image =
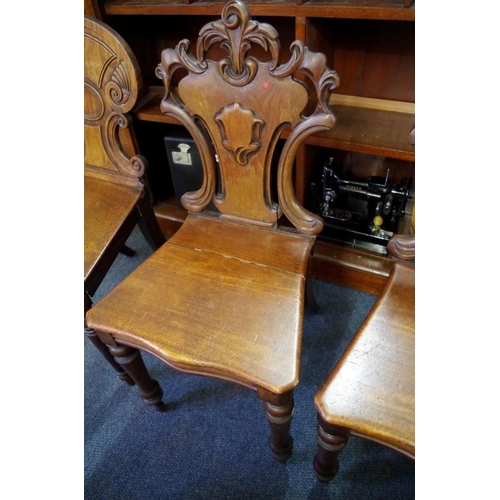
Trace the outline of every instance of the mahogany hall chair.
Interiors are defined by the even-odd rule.
[[[387,284],[366,319],[315,398],[315,404],[318,416],[318,451],[314,461],[314,472],[320,481],[329,481],[335,477],[339,466],[338,457],[351,434],[379,443],[402,453],[415,460],[415,269],[413,261],[415,257],[415,236],[396,235],[389,241],[388,249],[394,260]]]
[[[152,209],[152,199],[144,176],[146,166],[145,159],[138,154],[133,132],[130,126],[131,120],[127,114],[135,105],[142,87],[140,71],[136,60],[128,45],[116,32],[97,19],[85,16],[84,21],[84,268],[84,317],[92,305],[92,297],[120,251],[126,251],[125,242],[138,222],[143,234],[154,249],[158,248],[165,240]],[[113,367],[120,378],[130,384],[134,382],[112,356],[107,348],[84,320],[84,331],[87,336]]]
[[[307,263],[316,235],[322,228],[322,220],[304,209],[298,202],[293,189],[293,162],[299,144],[310,134],[333,127],[335,119],[328,104],[330,94],[339,82],[337,74],[327,68],[325,56],[308,50],[299,40],[292,43],[290,61],[281,64],[279,36],[272,26],[251,20],[249,10],[243,2],[236,0],[225,5],[220,20],[206,24],[199,33],[195,57],[191,54],[189,40],[182,40],[175,49],[163,50],[157,72],[166,87],[160,110],[181,121],[195,140],[203,162],[204,180],[199,191],[186,193],[181,201],[189,213],[182,228],[89,312],[88,321],[152,402],[155,385],[143,367],[122,361],[131,359],[137,349],[151,353],[176,370],[229,381],[253,390],[263,402],[271,429],[270,450],[275,459],[284,462],[292,452],[290,429],[293,410],[293,389],[298,383]],[[272,160],[275,147],[282,132],[287,126],[289,131],[274,172]],[[204,210],[213,199],[217,213]],[[292,223],[286,226],[279,223],[283,215]],[[298,74],[309,80],[309,86],[298,80]],[[308,102],[312,103],[306,116],[302,115]],[[261,54],[268,60],[263,62],[254,56]],[[219,55],[219,60],[208,59],[211,54]],[[220,190],[217,186],[218,169],[220,173]],[[216,169],[215,153],[220,163]]]

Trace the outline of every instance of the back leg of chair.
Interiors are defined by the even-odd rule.
[[[347,443],[350,435],[350,430],[344,427],[334,425],[326,423],[318,414],[317,440],[318,444],[318,450],[314,460],[314,473],[319,480],[325,482],[332,480],[335,476],[338,470],[339,466],[338,456]]]
[[[120,253],[124,255],[129,257],[133,257],[136,253],[135,251],[126,245],[124,245],[120,251]]]
[[[292,453],[293,443],[293,439],[290,434],[290,430],[294,407],[293,390],[287,392],[282,394],[274,394],[259,387],[258,392],[259,398],[264,401],[266,416],[270,426],[271,432],[269,443],[271,453],[276,460],[281,463],[285,463]]]
[[[117,344],[110,335],[101,334],[101,338],[108,347],[115,360],[128,374],[137,385],[139,390],[139,394],[146,404],[152,406],[158,411],[166,411],[166,406],[162,400],[163,392],[157,380],[153,379],[150,375],[138,350],[128,346]]]
[[[151,248],[155,250],[162,246],[165,242],[166,238],[160,227],[152,206],[152,196],[147,186],[145,186],[143,194],[137,205],[137,209],[139,212],[138,224],[141,232],[151,247]]]
[[[319,309],[319,305],[315,298],[313,286],[314,273],[313,272],[313,258],[311,253],[308,263],[306,280],[305,287],[305,306],[309,308],[310,311],[314,313],[318,313]]]

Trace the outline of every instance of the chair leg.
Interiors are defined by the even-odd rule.
[[[152,196],[149,189],[145,186],[143,195],[139,201],[138,205],[139,217],[138,225],[141,232],[146,240],[153,250],[155,250],[162,246],[166,242],[166,238],[160,227],[154,212],[152,202]]]
[[[116,361],[130,376],[138,386],[140,397],[149,405],[154,406],[157,411],[165,411],[166,407],[162,400],[163,392],[157,380],[153,379],[150,375],[138,350],[128,346],[118,344],[113,346],[108,346],[111,353]]]
[[[290,434],[290,430],[294,407],[293,390],[281,395],[273,395],[268,401],[266,396],[262,396],[262,391],[259,391],[259,395],[264,401],[266,416],[270,426],[271,432],[269,443],[270,450],[273,457],[280,463],[285,463],[292,453],[293,443],[293,439]]]
[[[350,434],[350,430],[344,427],[329,424],[322,420],[318,415],[317,439],[318,445],[318,450],[314,460],[314,472],[316,476],[320,481],[327,482],[333,479],[337,473],[339,466],[338,456],[347,443]]]
[[[313,287],[313,282],[312,277],[308,277],[306,281],[305,300],[305,305],[315,314],[319,312],[319,305],[315,298]]]
[[[124,245],[120,251],[120,253],[126,256],[131,257],[135,256],[136,252],[132,249],[126,245]]]
[[[315,313],[315,314],[319,312],[319,305],[315,298],[313,286],[314,273],[313,272],[313,256],[311,255],[308,262],[307,274],[305,286],[305,303],[306,307],[308,307],[311,312]]]
[[[129,385],[134,385],[135,383],[129,375],[116,361],[106,345],[100,340],[95,331],[87,326],[86,319],[84,319],[84,332],[86,336],[93,344],[99,351],[117,373],[118,377]]]

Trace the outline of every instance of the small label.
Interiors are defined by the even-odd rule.
[[[187,151],[191,148],[188,144],[182,143],[178,145],[179,151],[172,151],[172,159],[175,164],[188,165],[192,165],[192,161],[190,153]]]

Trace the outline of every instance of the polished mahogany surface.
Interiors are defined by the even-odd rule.
[[[318,479],[326,482],[334,478],[339,468],[339,455],[347,443],[351,433],[391,448],[411,458],[415,459],[415,263],[415,235],[392,235],[388,246],[393,262],[388,282],[363,324],[315,397],[315,403],[318,419],[317,434],[318,450],[314,460],[314,471]]]
[[[84,22],[84,256],[84,271],[85,291],[91,297],[101,281],[135,225],[138,221],[145,235],[155,248],[165,241],[154,214],[145,174],[147,162],[138,152],[129,114],[141,95],[142,83],[139,66],[130,48],[118,33],[97,19],[85,15]]]
[[[124,224],[128,215],[132,212],[142,192],[140,187],[113,184],[96,179],[90,176],[84,176],[84,226],[85,230],[84,247],[84,278],[89,275],[107,247]]]
[[[176,235],[103,300],[90,316],[95,329],[105,329],[124,341],[151,352],[170,364],[188,372],[206,374],[234,380],[255,389],[259,386],[277,393],[292,389],[298,382],[299,362],[306,265],[312,241],[267,229],[242,226],[192,215]],[[211,245],[203,245],[207,231],[212,233]]]
[[[118,33],[97,19],[85,15],[84,22],[84,260],[84,315],[92,306],[92,297],[120,251],[126,250],[125,242],[138,222],[142,232],[154,249],[160,246],[165,240],[152,209],[152,201],[145,178],[146,162],[138,153],[129,113],[136,103],[142,86],[139,67],[132,51]],[[121,379],[131,384],[132,380],[111,355],[108,349],[84,319],[84,330],[87,337],[103,355]]]
[[[303,312],[309,260],[315,237],[322,229],[323,219],[302,207],[294,194],[293,165],[298,146],[311,134],[334,127],[335,118],[328,104],[331,93],[338,83],[338,75],[326,66],[325,55],[311,51],[300,41],[294,42],[290,61],[281,63],[279,35],[271,25],[252,20],[247,6],[239,0],[226,3],[220,19],[202,26],[193,54],[188,40],[181,40],[176,47],[164,50],[156,72],[165,85],[165,94],[160,106],[162,112],[180,121],[194,138],[202,160],[204,179],[198,191],[185,193],[181,200],[189,215],[180,229],[158,250],[89,312],[88,321],[138,385],[142,396],[149,404],[158,404],[162,396],[141,367],[126,365],[136,349],[149,352],[180,371],[227,380],[255,390],[264,403],[271,430],[270,450],[276,460],[285,461],[291,454],[293,441],[289,433],[293,410],[293,390],[299,381]],[[252,46],[263,48],[270,54],[265,62],[248,53]],[[290,132],[274,162],[274,152],[281,133],[286,127]],[[284,215],[291,223],[283,227],[279,222]],[[297,75],[309,80],[309,85],[299,82]],[[213,202],[217,212],[205,210]]]
[[[386,288],[345,353],[316,397],[315,401],[319,415],[327,422],[349,428],[357,434],[386,444],[411,456],[415,455],[415,321],[414,317],[415,297],[415,274],[413,264],[395,263]]]

